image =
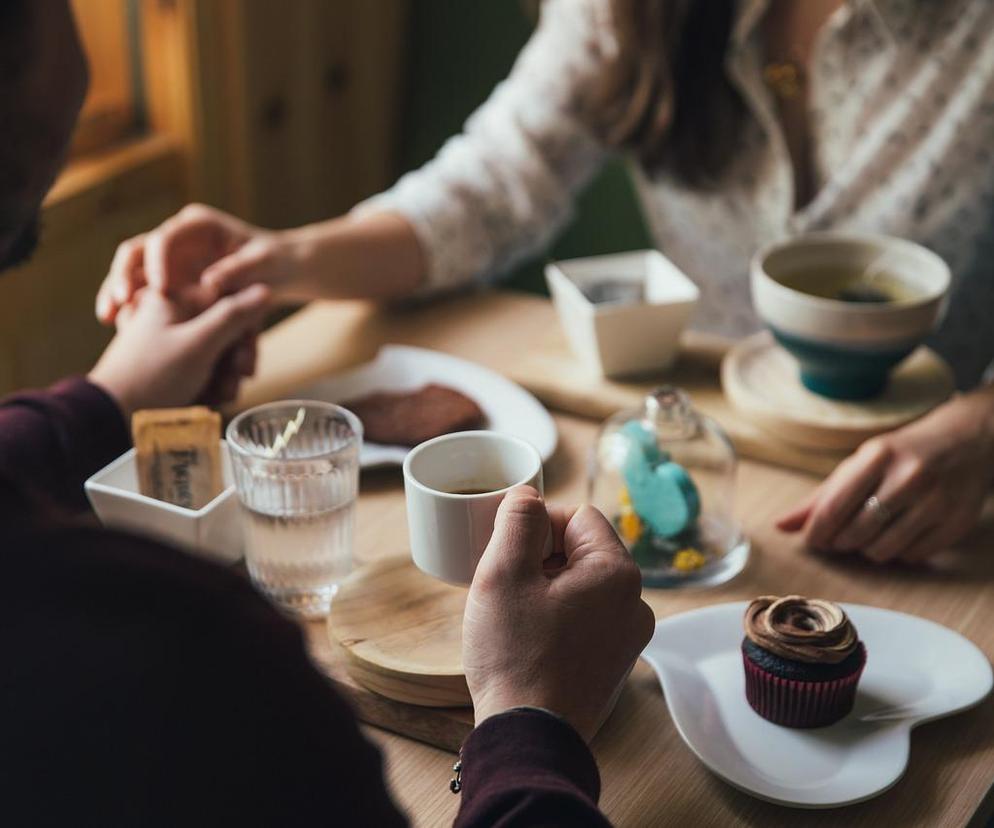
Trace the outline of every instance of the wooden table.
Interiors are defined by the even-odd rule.
[[[766,804],[737,791],[710,774],[683,743],[671,721],[655,675],[643,664],[638,664],[615,712],[592,745],[604,779],[601,806],[616,825],[649,826],[745,825],[764,826],[940,826],[983,825],[994,810],[994,700],[966,713],[915,729],[908,772],[894,788],[868,803],[830,811],[800,811]],[[771,520],[811,490],[816,478],[744,460],[740,466],[736,510],[753,542],[753,556],[744,574],[718,589],[687,593],[645,590],[658,618],[711,603],[748,599],[760,594],[798,592],[897,609],[929,618],[964,633],[994,659],[994,527],[989,520],[961,550],[944,556],[931,571],[869,565],[854,559],[827,559],[806,553],[795,540],[775,532]],[[319,376],[372,358],[380,344],[389,341],[435,347],[508,372],[512,361],[557,324],[545,300],[508,294],[452,300],[423,309],[384,311],[357,304],[313,304],[263,336],[259,377],[247,388],[240,406],[282,396]],[[367,734],[384,749],[391,789],[418,826],[450,824],[459,801],[447,789],[453,755],[373,728]],[[402,480],[398,469],[364,473],[358,510],[357,561],[362,563],[407,549]],[[580,501],[583,497],[584,460],[598,423],[557,413],[561,444],[546,470],[546,492],[551,501]],[[316,647],[323,643],[324,625],[312,624],[307,631]]]

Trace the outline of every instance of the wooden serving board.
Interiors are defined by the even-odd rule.
[[[545,339],[543,343],[507,369],[508,376],[532,392],[549,407],[588,418],[603,419],[623,409],[641,408],[646,395],[663,384],[674,384],[686,391],[697,409],[718,422],[726,432],[741,456],[821,476],[828,475],[845,456],[844,452],[799,447],[772,435],[732,405],[723,393],[720,383],[721,364],[732,343],[722,338],[691,332],[684,334],[680,358],[674,366],[662,374],[623,380],[611,380],[592,375],[573,357],[559,329],[555,328]]]
[[[322,620],[303,623],[311,657],[335,687],[349,702],[361,722],[455,753],[472,730],[474,721],[472,707],[427,707],[400,702],[377,693],[364,686],[350,673],[348,658],[343,648],[329,635],[326,622]]]
[[[801,448],[850,451],[874,435],[898,428],[918,418],[948,399],[955,387],[952,370],[937,354],[923,345],[894,370],[884,391],[871,399],[859,401],[831,400],[807,390],[800,381],[796,361],[776,343],[767,331],[738,342],[726,356],[722,365],[722,386],[727,397],[737,409],[771,436]]]
[[[470,706],[471,700],[462,667],[462,624],[467,592],[465,588],[450,585],[424,574],[414,566],[409,556],[393,556],[376,561],[354,572],[340,584],[327,620],[329,634],[344,649],[350,675],[368,689],[400,702],[429,707]]]

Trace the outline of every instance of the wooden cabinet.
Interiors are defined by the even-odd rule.
[[[399,0],[145,0],[143,34],[150,117],[153,128],[177,135],[190,157],[192,196],[268,226],[285,227],[334,215],[392,182],[404,61],[407,2]],[[169,60],[182,52],[183,60]]]

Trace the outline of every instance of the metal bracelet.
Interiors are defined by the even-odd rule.
[[[462,767],[461,750],[460,752],[460,758],[456,761],[452,767],[454,777],[450,780],[449,789],[452,794],[459,794],[462,788]]]

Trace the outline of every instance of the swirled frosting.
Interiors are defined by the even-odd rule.
[[[857,631],[842,608],[830,601],[792,595],[783,597],[765,596],[753,600],[747,608],[744,619],[745,634],[753,643],[780,657],[810,663],[840,663],[858,647]]]

